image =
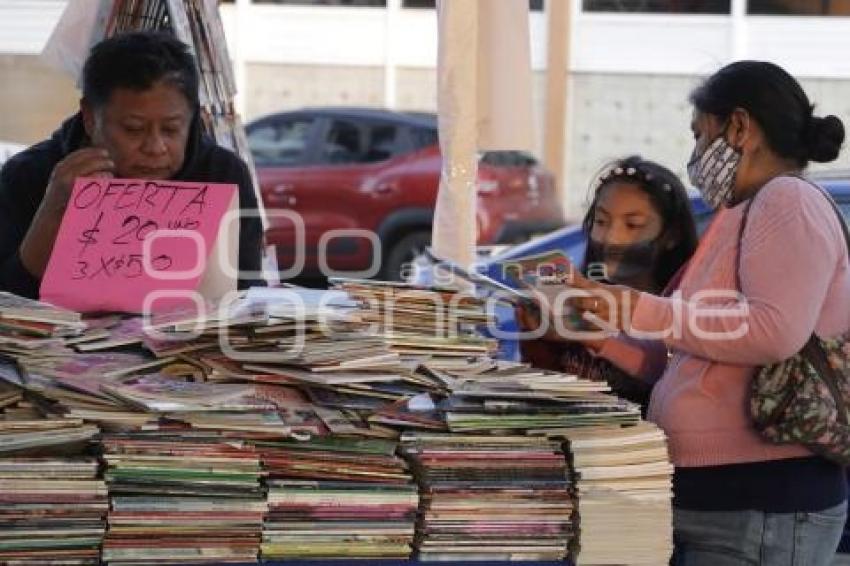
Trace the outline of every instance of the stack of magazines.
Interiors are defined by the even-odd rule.
[[[98,564],[101,544],[105,529],[105,518],[108,508],[107,489],[103,481],[97,479],[98,463],[92,459],[24,458],[0,459],[0,564]]]
[[[4,292],[0,292],[0,352],[12,358],[34,355],[44,355],[51,352],[66,354],[70,352],[65,346],[65,340],[81,335],[87,328],[80,314],[44,303],[20,297]]]
[[[112,508],[102,558],[120,564],[254,561],[261,551],[264,559],[339,558],[406,558],[413,546],[422,560],[511,559],[559,560],[580,544],[580,564],[661,564],[670,551],[670,469],[663,433],[641,422],[638,407],[609,394],[607,384],[493,358],[489,339],[475,336],[476,327],[488,318],[480,301],[449,290],[340,279],[336,290],[317,291],[293,288],[251,290],[230,303],[209,306],[204,312],[166,313],[150,320],[113,316],[89,319],[33,301],[0,294],[0,465],[23,458],[80,458],[100,441]],[[50,524],[14,523],[46,549]],[[62,524],[69,540],[84,540],[96,530],[88,517],[79,531]],[[0,537],[0,549],[25,552],[12,536]],[[5,511],[22,520],[15,496],[7,496]],[[401,436],[404,459],[395,454]]]
[[[447,288],[423,287],[408,284],[346,279],[331,279],[335,288],[346,292],[358,303],[358,316],[372,325],[375,331],[381,335],[393,351],[409,359],[429,360],[431,364],[461,362],[466,358],[479,356],[483,357],[490,356],[496,352],[498,345],[495,340],[483,337],[478,330],[494,320],[484,301],[470,294]]]
[[[598,427],[572,432],[567,439],[575,473],[579,507],[581,540],[577,563],[583,565],[632,564],[646,566],[666,563],[672,551],[671,476],[673,469],[669,462],[664,433],[650,422],[630,427]]]
[[[497,367],[484,371],[447,371],[442,373],[452,395],[442,404],[449,430],[461,433],[497,430],[549,435],[583,426],[622,424],[636,424],[640,419],[639,407],[609,394],[607,383],[580,379],[571,375],[532,368],[524,364],[502,363]]]
[[[172,316],[163,321],[155,321],[154,327],[159,335],[159,340],[146,340],[146,345],[158,357],[178,356],[203,369],[205,379],[218,382],[251,382],[255,384],[286,385],[299,388],[309,399],[311,407],[331,433],[393,438],[399,433],[367,418],[374,412],[421,393],[444,391],[443,385],[428,375],[417,372],[417,364],[403,361],[398,353],[392,351],[382,336],[370,330],[346,294],[338,292],[315,292],[299,289],[252,290],[243,300],[224,312],[199,313],[179,319]],[[285,419],[286,426],[294,424]]]
[[[109,530],[103,545],[103,560],[113,564],[174,564],[198,562],[256,562],[266,503],[260,480],[262,474],[259,457],[253,448],[241,441],[185,430],[169,435],[158,431],[149,433],[133,433],[109,435],[102,440],[111,507],[108,517]]]
[[[431,561],[500,560],[562,560],[567,556],[569,544],[573,536],[572,521],[573,506],[566,462],[559,443],[542,438],[514,436],[481,436],[410,433],[402,436],[402,451],[410,460],[421,489],[420,519],[416,547],[419,559]]]
[[[98,428],[81,420],[43,414],[35,408],[31,408],[34,414],[30,414],[28,408],[27,412],[20,416],[24,418],[5,418],[0,421],[0,457],[15,457],[15,455],[38,456],[48,455],[55,456],[76,455],[82,453],[90,442],[99,432]]]
[[[265,560],[316,558],[328,559],[341,558],[403,559],[410,555],[418,500],[418,491],[404,461],[395,455],[396,442],[339,437],[274,443],[260,443],[260,450],[267,475],[269,510],[263,533],[262,556]]]

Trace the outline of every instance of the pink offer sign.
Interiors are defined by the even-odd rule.
[[[235,272],[227,277],[219,259],[226,258],[234,269],[238,222],[223,222],[226,213],[237,206],[237,189],[235,185],[186,182],[96,178],[78,178],[75,183],[40,289],[42,300],[80,312],[112,311],[138,313],[144,310],[160,311],[183,307],[194,302],[187,296],[193,291],[204,292],[199,288],[214,275],[219,281],[212,286],[218,289],[235,289]],[[218,246],[226,246],[225,252],[217,254]],[[154,302],[146,303],[151,297],[159,297]]]

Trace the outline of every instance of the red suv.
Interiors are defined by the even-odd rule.
[[[434,114],[397,112],[357,108],[320,108],[281,113],[260,118],[247,126],[248,143],[254,158],[264,201],[270,216],[268,243],[276,245],[280,269],[287,269],[295,263],[296,228],[290,212],[275,216],[275,210],[297,212],[304,221],[305,274],[317,274],[325,267],[337,272],[366,271],[379,264],[378,277],[398,281],[404,269],[429,243],[441,168],[436,118]],[[477,224],[479,244],[514,243],[564,225],[553,177],[529,154],[513,151],[483,153],[479,164]]]

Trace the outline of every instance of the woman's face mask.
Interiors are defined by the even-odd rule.
[[[588,253],[594,257],[605,266],[605,279],[612,284],[624,285],[635,288],[645,287],[647,278],[651,279],[661,250],[660,238],[649,240],[640,241],[629,244],[606,244],[590,238]]]
[[[648,193],[636,183],[620,180],[609,183],[600,188],[594,210],[593,223],[589,236],[588,253],[594,263],[587,266],[587,274],[593,278],[607,280],[612,283],[625,285],[642,290],[651,290],[655,268],[660,252],[664,221]]]
[[[709,206],[716,209],[730,201],[734,187],[735,178],[741,159],[741,152],[726,141],[725,130],[699,154],[696,146],[687,166],[690,183],[699,190],[703,198]]]

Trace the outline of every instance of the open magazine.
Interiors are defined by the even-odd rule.
[[[561,317],[566,328],[573,329],[587,329],[587,324],[568,301],[572,280],[578,268],[573,263],[563,252],[556,250],[510,259],[499,264],[503,277],[517,287],[533,294],[544,308],[548,308],[556,317]]]
[[[478,290],[482,290],[506,302],[516,305],[522,304],[532,306],[536,304],[531,293],[526,289],[513,287],[504,284],[483,274],[468,270],[449,260],[439,258],[433,255],[430,249],[426,249],[425,254],[432,263],[435,269],[439,269],[447,272],[473,284]]]
[[[429,251],[427,252],[435,267],[449,272],[468,281],[492,295],[511,304],[534,308],[541,306],[560,318],[564,328],[575,330],[589,330],[588,324],[575,309],[571,307],[568,300],[571,280],[578,269],[563,252],[555,250],[537,254],[513,258],[497,263],[508,285],[485,275],[467,270],[450,261],[434,257]]]

